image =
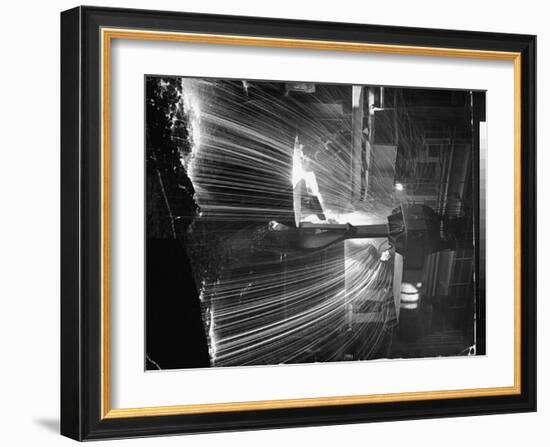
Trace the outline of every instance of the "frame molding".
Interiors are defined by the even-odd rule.
[[[536,272],[535,231],[535,38],[531,36],[359,25],[98,8],[79,7],[62,13],[61,45],[62,51],[62,283],[62,433],[78,440],[127,436],[291,426],[520,411],[533,411],[535,407],[535,276]],[[317,398],[115,409],[110,407],[110,227],[110,45],[113,39],[132,39],[360,52],[506,60],[514,62],[515,240],[515,339],[514,386],[510,387],[355,396],[337,396]]]

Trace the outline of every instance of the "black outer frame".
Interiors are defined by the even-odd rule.
[[[79,440],[147,436],[156,435],[320,425],[535,411],[536,403],[536,36],[525,35],[321,22],[92,7],[78,7],[61,13],[61,434]],[[521,204],[521,394],[517,395],[286,409],[110,419],[100,419],[101,397],[100,377],[101,357],[100,328],[101,319],[100,268],[100,100],[100,27],[105,27],[305,39],[358,42],[499,51],[521,52],[521,145]]]

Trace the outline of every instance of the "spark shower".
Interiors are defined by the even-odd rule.
[[[146,142],[146,339],[145,366],[147,370],[413,358],[485,354],[483,281],[479,273],[479,180],[480,124],[485,121],[485,93],[477,91],[398,88],[388,86],[323,84],[307,82],[192,78],[177,76],[145,76]]]

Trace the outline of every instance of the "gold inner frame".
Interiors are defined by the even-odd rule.
[[[510,395],[521,394],[521,262],[521,53],[379,44],[273,38],[224,35],[150,31],[127,29],[101,28],[101,231],[101,403],[101,419],[222,412],[296,408],[421,400]],[[514,385],[507,387],[481,388],[452,390],[307,398],[237,402],[224,402],[212,404],[196,404],[134,408],[111,408],[110,331],[110,95],[110,51],[112,39],[121,39],[230,45],[377,53],[513,61],[514,65],[514,259]]]

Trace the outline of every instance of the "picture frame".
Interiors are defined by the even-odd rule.
[[[391,26],[320,22],[92,7],[78,7],[61,13],[61,434],[77,440],[83,440],[252,429],[258,429],[536,411],[536,44],[536,37],[529,35],[395,27]],[[260,49],[266,52],[281,49],[291,52],[312,50],[333,58],[338,54],[362,55],[369,54],[410,58],[432,58],[438,60],[504,61],[511,64],[514,76],[508,92],[513,101],[513,177],[508,177],[514,196],[505,199],[513,205],[513,244],[508,261],[513,264],[513,287],[508,289],[513,309],[513,322],[508,329],[513,334],[508,347],[513,353],[513,383],[509,386],[486,386],[478,388],[454,388],[387,393],[381,392],[249,400],[225,400],[196,404],[185,403],[121,408],[112,405],[112,363],[119,350],[110,350],[115,321],[110,287],[118,280],[111,269],[112,217],[120,203],[111,201],[113,136],[119,131],[113,127],[111,104],[113,86],[110,82],[113,70],[120,68],[120,61],[113,61],[112,44],[123,40],[138,42],[159,42],[197,44],[206,51],[211,46]],[[488,256],[487,264],[502,262],[493,256]],[[495,300],[489,287],[486,300]],[[249,377],[253,379],[259,369],[251,369]]]

